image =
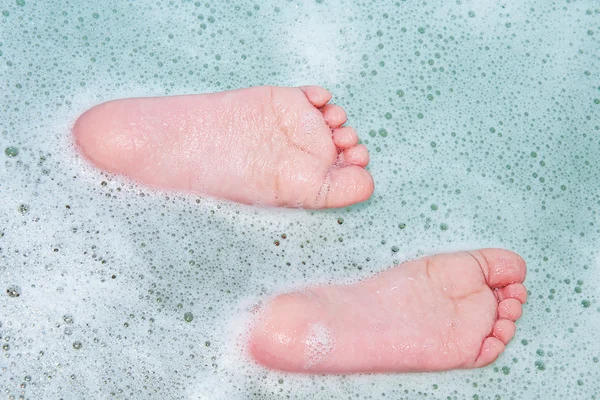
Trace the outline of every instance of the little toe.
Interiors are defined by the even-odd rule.
[[[507,250],[490,248],[472,252],[471,255],[478,260],[486,279],[487,284],[492,288],[500,288],[515,283],[520,283],[524,281],[526,273],[526,265],[524,260],[517,254]]]
[[[319,86],[301,86],[300,89],[302,90],[309,101],[312,104],[316,107],[319,108],[323,107],[327,102],[329,102],[332,96],[328,90],[323,88]]]
[[[357,145],[358,140],[358,136],[355,130],[351,127],[342,127],[337,129],[333,133],[333,141],[336,146],[341,149],[348,149]]]
[[[490,364],[497,359],[500,354],[504,351],[505,347],[504,343],[498,339],[493,337],[489,337],[484,340],[480,353],[474,363],[473,367],[482,367]]]
[[[501,341],[506,345],[513,338],[516,331],[516,326],[514,322],[507,320],[497,320],[493,327],[492,334],[493,336]]]
[[[373,178],[369,172],[363,168],[358,166],[346,166],[348,167],[334,168],[330,171],[330,180],[328,193],[325,202],[327,208],[336,208],[348,206],[352,204],[367,200],[373,192],[374,188]]]
[[[526,303],[527,296],[527,291],[524,285],[520,283],[514,283],[516,284],[511,284],[507,286],[496,290],[496,293],[499,301],[503,301],[503,300],[511,298],[516,299],[522,304]]]
[[[365,145],[361,144],[361,145],[356,146],[346,150],[344,150],[343,155],[343,160],[346,164],[353,165],[357,165],[363,167],[367,165],[369,161],[369,154],[367,149]]]
[[[342,107],[336,105],[330,104],[326,104],[321,110],[326,121],[328,125],[332,128],[338,128],[346,122],[347,118],[346,113]]]
[[[510,298],[512,299],[507,299],[500,302],[498,306],[498,319],[506,319],[511,321],[515,321],[522,316],[522,306],[519,300]]]

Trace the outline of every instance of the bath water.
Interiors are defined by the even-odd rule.
[[[217,0],[2,0],[0,10],[0,399],[592,399],[600,397],[600,346],[596,337],[600,322],[600,3],[590,0],[467,1]],[[255,208],[197,196],[153,191],[91,167],[76,153],[69,130],[77,117],[90,106],[116,98],[213,92],[263,84],[291,86],[314,83],[330,89],[369,149],[376,190],[370,201],[344,209],[317,211]],[[490,246],[504,247],[520,253],[528,263],[529,299],[512,342],[495,363],[484,369],[415,374],[312,376],[269,371],[254,364],[245,353],[244,338],[252,308],[277,293],[319,283],[355,282],[408,259],[426,254]]]

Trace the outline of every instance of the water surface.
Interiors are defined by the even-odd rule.
[[[596,333],[600,324],[600,217],[600,5],[594,1],[286,1],[70,1],[4,0],[0,8],[0,349],[0,386],[3,398],[124,399],[588,399],[600,397],[600,349]],[[192,196],[154,192],[89,167],[74,151],[69,130],[77,116],[96,103],[116,98],[209,92],[263,84],[279,85],[320,84],[330,89],[369,149],[376,190],[370,201],[346,209],[318,211],[260,209]],[[529,299],[515,337],[498,361],[485,369],[432,374],[321,376],[300,376],[262,370],[244,358],[238,335],[244,328],[244,317],[252,303],[286,289],[327,282],[353,282],[417,255],[489,246],[507,247],[527,259]]]

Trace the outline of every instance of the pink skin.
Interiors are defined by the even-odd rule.
[[[346,122],[346,114],[341,107],[326,103],[332,98],[328,91],[318,86],[307,86],[302,88],[258,87],[204,95],[125,99],[100,104],[85,112],[76,122],[73,129],[76,142],[81,151],[93,164],[107,171],[128,176],[141,183],[154,187],[203,194],[249,204],[312,208],[343,207],[369,199],[374,189],[372,177],[364,168],[370,159],[365,145],[357,145],[358,137],[353,128],[341,126]]]
[[[444,254],[412,261],[390,269],[360,283],[348,286],[323,286],[277,296],[264,307],[252,332],[248,349],[255,360],[269,368],[294,372],[317,373],[398,372],[429,371],[483,367],[493,362],[515,334],[515,322],[521,315],[521,305],[526,301],[527,293],[522,283],[526,273],[525,261],[516,254],[502,249],[484,249],[479,251]]]

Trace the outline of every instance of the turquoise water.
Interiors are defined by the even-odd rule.
[[[0,308],[0,385],[2,398],[55,399],[156,398],[165,399],[591,399],[599,397],[600,259],[600,5],[595,1],[430,1],[426,2],[296,1],[61,1],[3,0],[0,9]],[[318,211],[260,209],[202,198],[154,192],[89,167],[74,151],[69,130],[77,116],[92,105],[114,98],[208,92],[265,84],[279,85],[320,84],[330,89],[369,149],[376,190],[370,201],[346,209]],[[529,299],[515,337],[498,361],[485,369],[428,374],[321,376],[300,376],[262,370],[243,357],[243,334],[250,306],[282,290],[325,282],[352,282],[420,254],[497,245],[515,250],[527,259]]]

